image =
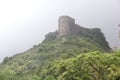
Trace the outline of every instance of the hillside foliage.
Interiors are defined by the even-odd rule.
[[[36,45],[32,48],[22,53],[14,55],[15,56],[10,57],[6,57],[2,63],[0,65],[0,80],[119,80],[120,78],[120,67],[119,69],[120,63],[120,51],[112,52],[111,53],[111,49],[109,47],[108,43],[105,42],[105,39],[101,39],[96,36],[97,37],[92,37],[93,33],[84,33],[87,35],[82,35],[70,37],[65,37],[57,39],[51,37],[44,40],[41,44],[37,45]],[[101,35],[103,34],[99,34],[97,35]]]

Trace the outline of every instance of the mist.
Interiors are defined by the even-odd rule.
[[[120,29],[118,26],[119,23],[120,25],[120,0],[68,0],[70,1],[66,0],[1,0],[0,3],[0,61],[1,61],[7,56],[12,56],[18,53],[24,52],[25,51],[31,48],[35,45],[37,45],[41,43],[44,39],[44,36],[48,33],[57,30],[58,26],[58,20],[59,16],[63,15],[67,15],[70,16],[76,20],[76,23],[84,27],[90,28],[94,28],[96,27],[101,28],[101,29],[105,36],[107,41],[108,41],[111,48],[115,46],[116,46],[120,47],[120,41],[118,37],[118,32]]]

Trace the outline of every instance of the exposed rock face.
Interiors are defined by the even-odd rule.
[[[45,38],[57,38],[58,32],[59,31],[54,31],[56,32],[49,32],[46,36],[45,34]]]

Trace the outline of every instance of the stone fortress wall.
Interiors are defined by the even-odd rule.
[[[58,30],[54,31],[56,32],[52,32],[48,33],[45,37],[47,38],[49,37],[60,38],[66,36],[73,36],[81,34],[85,34],[87,32],[100,32],[101,34],[101,30],[98,28],[92,28],[92,29],[81,27],[80,25],[76,24],[75,23],[75,19],[72,18],[68,16],[60,16],[58,20]]]
[[[104,48],[108,48],[109,47],[108,43],[105,39],[104,35],[101,31],[101,29],[97,28],[86,28],[82,27],[79,25],[75,24],[75,20],[72,18],[68,16],[61,16],[58,20],[58,30],[54,31],[56,32],[51,32],[46,35],[45,38],[46,39],[61,39],[59,38],[64,39],[66,38],[64,37],[70,37],[68,38],[77,36],[82,37],[83,37],[83,36],[87,38],[88,38],[88,41],[90,39],[95,41],[96,42],[97,41],[100,45],[104,46],[108,46]]]
[[[75,20],[72,18],[68,16],[61,16],[58,21],[58,30],[59,36],[70,35],[71,35],[73,30],[74,30]]]

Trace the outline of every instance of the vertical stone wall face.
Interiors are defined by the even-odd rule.
[[[58,27],[59,29],[58,30],[59,36],[70,35],[71,35],[74,29],[75,21],[74,19],[67,16],[61,16],[58,21]]]

